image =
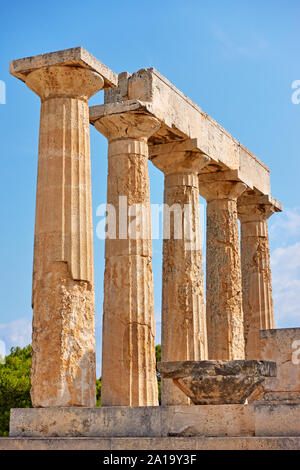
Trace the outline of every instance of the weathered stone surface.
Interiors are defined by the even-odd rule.
[[[207,201],[207,226],[206,259],[206,306],[208,349],[208,358],[212,360],[232,360],[244,358],[244,338],[243,325],[241,268],[238,224],[237,213],[237,198],[247,188],[243,183],[225,180],[221,173],[214,175],[208,174],[199,176],[199,192]]]
[[[11,414],[10,433],[11,437],[76,437],[127,438],[131,437],[148,438],[182,437],[206,436],[232,437],[251,436],[300,436],[300,405],[251,404],[247,405],[236,404],[234,405],[217,405],[154,407],[125,407],[75,408],[12,409]]]
[[[138,436],[143,437],[160,436],[162,432],[162,420],[165,421],[167,417],[167,410],[157,406],[151,407],[104,406],[100,408],[69,408],[15,409],[11,409],[10,432],[11,436],[29,436],[33,437],[52,436],[69,436],[78,437],[82,436],[89,437],[95,436],[110,437],[123,437]]]
[[[96,377],[95,362],[94,309],[94,291],[92,283],[73,279],[66,262],[55,262],[48,265],[47,269],[43,270],[41,280],[35,280],[33,300],[34,315],[33,319],[31,385],[31,397],[34,406],[95,406],[95,381]]]
[[[276,376],[276,363],[263,361],[178,361],[176,362],[162,362],[158,364],[158,369],[164,379],[172,379],[174,383],[192,400],[195,405],[209,405],[236,404],[243,403],[263,381],[265,377]]]
[[[81,48],[13,61],[10,65],[11,73],[26,82],[27,86],[41,97],[41,111],[37,189],[32,301],[33,307],[33,333],[32,346],[33,352],[31,376],[32,382],[31,395],[35,407],[61,406],[95,406],[94,282],[93,271],[92,211],[91,200],[89,122],[88,98],[104,87],[114,83],[113,73],[108,73],[108,69]]]
[[[155,329],[153,297],[151,222],[148,165],[148,137],[154,133],[160,125],[156,119],[148,115],[133,112],[106,114],[104,108],[97,107],[98,118],[94,122],[95,127],[109,139],[108,159],[108,185],[107,202],[115,207],[117,216],[116,238],[107,238],[105,251],[106,263],[105,267],[102,366],[102,406],[118,405],[141,406],[149,406],[158,404],[157,384],[155,365]],[[128,231],[128,206],[142,207],[141,215],[136,211],[136,232],[133,237]],[[124,234],[120,235],[120,218],[125,216],[126,229]],[[125,215],[120,204],[120,196],[126,199]]]
[[[261,357],[266,360],[276,361],[277,367],[277,377],[267,378],[264,382],[258,395],[253,397],[253,401],[263,401],[276,404],[281,403],[300,403],[300,328],[288,328],[282,329],[265,330],[260,332],[261,344]]]
[[[261,359],[260,342],[260,338],[259,334],[260,330],[273,329],[275,325],[273,304],[268,231],[267,220],[270,215],[281,209],[271,201],[264,202],[264,198],[254,195],[250,195],[245,193],[238,199],[238,215],[241,222],[241,252],[243,299],[244,327],[245,349],[245,355],[246,359]]]
[[[263,194],[270,194],[270,184],[269,169],[248,150],[234,138],[215,121],[200,109],[193,101],[189,99],[155,69],[142,69],[130,76],[129,74],[123,79],[119,92],[105,91],[105,103],[107,107],[117,99],[146,101],[152,104],[153,115],[162,122],[162,126],[149,140],[149,145],[196,137],[201,143],[201,150],[212,159],[209,171],[214,171],[222,169],[229,169],[235,172],[235,178],[247,184],[251,189],[256,188]],[[123,82],[127,79],[127,85]]]
[[[300,418],[299,414],[300,408],[299,404],[281,404],[272,405],[268,404],[262,404],[254,405],[255,425],[255,436],[300,436]]]
[[[0,450],[112,450],[187,450],[300,450],[300,437],[212,437],[185,437],[133,438],[82,438],[78,437],[60,438],[0,438]]]
[[[195,147],[193,140],[181,143],[173,143],[150,146],[151,162],[165,173],[164,196],[164,227],[163,260],[162,311],[162,361],[191,360],[207,359],[207,341],[204,290],[199,202],[198,180],[197,173],[210,160]],[[161,391],[162,405],[190,404],[189,398],[178,389],[171,381],[162,379]]]
[[[166,432],[169,436],[191,436],[247,436],[251,436],[255,435],[255,426],[254,409],[250,406],[238,404],[228,405],[206,405],[185,407],[179,406],[169,407],[169,411],[167,419],[167,431],[161,430]]]
[[[101,75],[104,81],[104,88],[116,87],[118,84],[118,76],[111,70],[82,47],[73,48],[20,59],[11,61],[9,70],[11,74],[23,81],[25,81],[29,73],[35,70],[52,66],[67,66],[91,70]]]

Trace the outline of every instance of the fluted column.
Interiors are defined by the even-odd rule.
[[[231,360],[244,359],[244,341],[243,326],[242,293],[241,267],[237,207],[237,198],[247,188],[243,183],[223,180],[221,175],[216,176],[204,175],[199,176],[199,192],[207,201],[207,231],[206,264],[206,303],[208,350],[208,357],[212,360]]]
[[[70,65],[69,60],[81,62],[83,54],[94,61],[94,65],[103,65],[80,48],[27,59],[22,59],[11,64],[30,89],[41,97],[41,106],[35,229],[32,303],[33,307],[32,365],[31,372],[31,396],[34,407],[67,406],[95,406],[95,349],[93,255],[89,125],[88,98],[104,87],[104,78],[98,72],[83,67]],[[24,75],[20,75],[20,69],[24,70]]]
[[[147,139],[161,126],[156,119],[146,115],[129,113],[106,115],[94,122],[96,128],[109,139],[108,156],[108,179],[107,202],[117,210],[116,239],[106,238],[105,257],[102,368],[102,394],[101,398],[103,406],[125,405],[130,406],[150,406],[158,404],[157,380],[155,366],[155,328],[153,294],[151,220],[148,167],[148,148]]]
[[[259,331],[271,329],[275,328],[272,292],[268,230],[267,219],[275,212],[275,207],[269,203],[263,203],[259,201],[259,196],[242,195],[238,202],[238,213],[241,223],[241,250],[242,272],[243,298],[245,353],[246,359],[261,359],[261,353]]]
[[[163,254],[162,299],[162,361],[168,361],[203,360],[207,359],[207,345],[203,271],[202,258],[198,179],[197,173],[208,163],[209,158],[192,146],[192,140],[178,144],[174,143],[152,146],[150,150],[152,163],[165,173],[164,191],[164,231]],[[162,405],[190,405],[190,399],[174,385],[171,379],[162,379],[161,397]]]

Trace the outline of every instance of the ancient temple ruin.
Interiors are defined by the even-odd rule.
[[[90,438],[99,438],[96,445],[106,448],[170,448],[275,448],[300,447],[300,367],[294,358],[296,343],[300,346],[300,328],[275,330],[267,221],[271,215],[282,210],[281,204],[271,196],[269,168],[153,68],[117,75],[81,47],[12,61],[9,72],[25,83],[41,100],[32,300],[33,316],[32,409],[16,409],[11,412],[10,436],[16,439],[40,437],[45,447],[54,435],[66,439],[76,436],[86,437],[85,448],[91,446]],[[116,208],[117,237],[106,238],[102,353],[102,408],[95,408],[95,353],[93,243],[89,127],[91,123],[108,141],[107,203]],[[149,160],[164,173],[164,202],[166,207],[188,208],[181,238],[174,235],[174,227],[164,213],[164,229],[170,233],[163,241],[162,311],[162,363],[158,366],[162,376],[162,406],[158,406],[153,295]],[[143,207],[138,229],[143,236],[131,237],[120,228],[121,203],[124,197],[130,206]],[[207,200],[206,294],[205,298],[199,205],[199,194]],[[104,105],[88,107],[88,99],[104,88]]]

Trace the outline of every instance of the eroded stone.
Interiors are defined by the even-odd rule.
[[[265,377],[276,376],[276,363],[264,361],[249,361],[238,360],[234,361],[185,361],[158,363],[158,370],[164,378],[172,379],[174,383],[190,398],[195,405],[208,405],[233,404],[244,403],[248,396],[263,382]]]

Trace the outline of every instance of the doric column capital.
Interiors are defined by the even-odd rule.
[[[87,100],[98,91],[102,89],[104,85],[104,81],[103,77],[94,71],[78,67],[54,66],[38,69],[28,74],[26,78],[26,85],[41,98],[42,101],[50,98],[67,97]]]
[[[254,203],[250,204],[242,205],[238,204],[238,215],[239,219],[243,222],[257,222],[266,220],[275,212],[275,208],[271,205],[265,204]]]
[[[142,141],[146,142],[149,137],[151,136],[160,128],[161,124],[159,120],[150,115],[134,112],[123,112],[125,113],[120,113],[104,115],[94,122],[96,129],[106,137],[111,142],[118,139],[127,139],[135,141]],[[128,152],[127,143],[125,143],[126,147],[124,151]]]
[[[150,146],[149,151],[149,156],[153,164],[167,175],[192,174],[196,174],[209,163],[211,159],[200,150],[197,139],[189,139],[182,142],[174,142]]]
[[[43,101],[50,98],[66,97],[86,100],[103,88],[112,87],[116,86],[118,81],[118,77],[102,63],[88,53],[85,49],[80,47],[26,58],[10,62],[10,73],[26,83],[28,87],[38,95]]]
[[[245,193],[238,200],[238,216],[240,220],[244,223],[251,222],[258,222],[267,220],[275,212],[281,211],[281,207],[280,203],[272,198],[267,198],[266,196],[252,195]]]
[[[247,186],[243,183],[239,181],[226,180],[221,178],[217,172],[216,176],[208,174],[203,174],[199,175],[199,192],[201,196],[205,198],[209,202],[216,200],[235,200],[246,190]]]

